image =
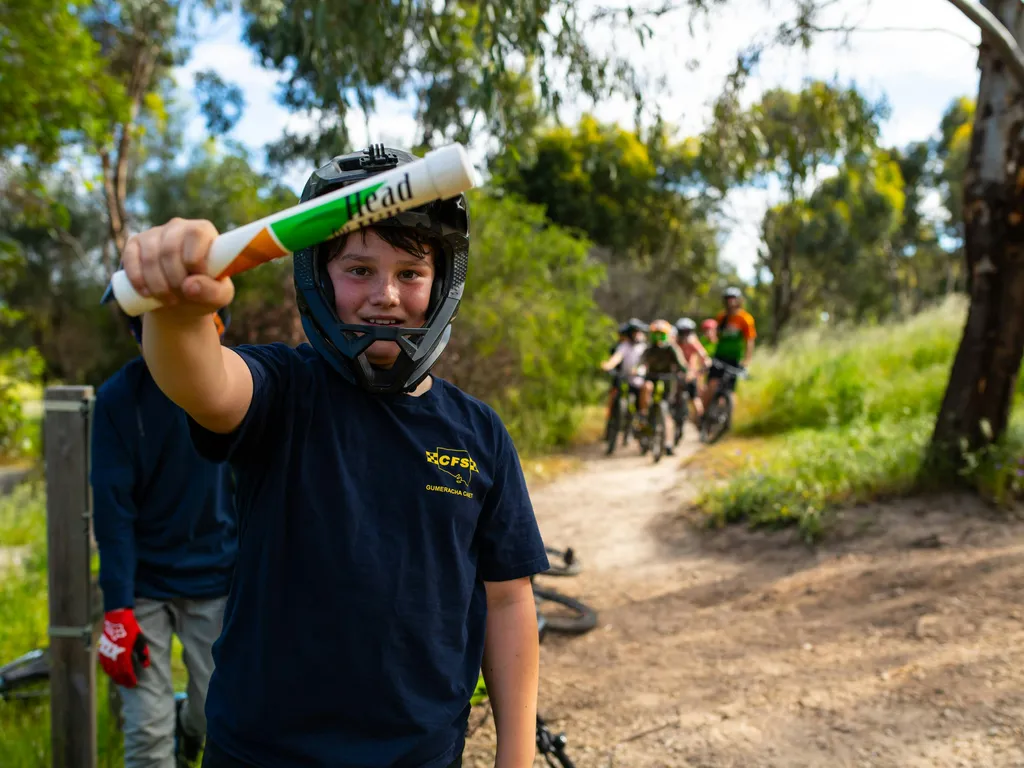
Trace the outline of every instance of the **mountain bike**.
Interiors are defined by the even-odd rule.
[[[731,419],[734,406],[734,392],[738,379],[750,377],[744,368],[731,365],[720,360],[713,360],[711,366],[723,371],[718,388],[714,396],[707,406],[700,428],[700,440],[706,444],[712,444],[719,440],[728,430],[731,425]]]
[[[605,433],[606,449],[606,455],[610,455],[614,452],[618,438],[622,435],[622,446],[627,445],[633,430],[633,425],[636,414],[636,399],[630,389],[627,378],[615,373],[615,380],[616,394],[609,415]]]
[[[666,391],[675,380],[676,374],[649,374],[646,380],[655,382],[643,431],[640,438],[640,451],[643,456],[650,450],[655,464],[659,462],[665,450],[665,435],[668,421],[671,417]]]

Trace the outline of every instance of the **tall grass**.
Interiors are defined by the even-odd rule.
[[[775,350],[757,353],[750,382],[743,382],[735,423],[736,434],[771,435],[802,428],[818,429],[855,423],[910,418],[922,415],[933,416],[938,410],[959,340],[965,315],[964,300],[956,298],[903,322],[872,327],[810,332],[792,338]]]
[[[20,563],[10,562],[0,566],[0,662],[12,660],[33,649],[47,646],[47,584],[44,499],[40,486],[23,485],[10,496],[0,500],[0,544],[28,549]],[[27,768],[48,765],[50,760],[49,725],[49,710],[45,699],[38,701],[18,701],[0,702],[0,764]]]
[[[48,593],[45,492],[41,483],[20,485],[10,496],[0,498],[0,548],[16,548],[21,556],[11,563],[0,557],[0,664],[6,663],[34,649],[48,646]],[[5,768],[42,768],[51,765],[49,699],[43,698],[29,701],[0,701],[0,767]],[[108,705],[108,677],[97,669],[97,741],[101,768],[123,767],[123,737],[113,724]],[[181,649],[176,638],[172,655],[172,670],[177,690],[183,690],[186,676],[181,660]]]
[[[822,535],[829,511],[839,506],[908,492],[918,487],[919,472],[960,338],[966,307],[963,299],[954,299],[905,321],[881,326],[805,333],[755,357],[751,378],[738,391],[734,431],[739,440],[725,442],[699,455],[694,463],[705,468],[728,467],[706,487],[697,502],[716,524],[744,521],[757,526],[798,525],[809,540]],[[1004,442],[978,455],[968,456],[964,476],[994,501],[1004,503],[1024,493],[1024,417],[1014,416]],[[730,455],[738,445],[749,446],[740,457]],[[1024,387],[1018,384],[1018,401]]]

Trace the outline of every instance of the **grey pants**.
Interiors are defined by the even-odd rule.
[[[183,647],[183,659],[188,672],[187,700],[182,713],[183,725],[190,735],[202,738],[206,732],[205,704],[207,691],[214,665],[211,652],[212,644],[220,636],[226,597],[206,600],[195,600],[179,598],[164,601],[141,598],[136,599],[135,616],[148,643],[150,654],[150,667],[140,670],[136,688],[119,687],[124,721],[125,750],[125,768],[174,768],[175,704],[171,672],[171,647],[172,633],[178,635]]]

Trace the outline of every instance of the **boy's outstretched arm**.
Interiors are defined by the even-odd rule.
[[[497,738],[496,768],[530,768],[533,764],[536,748],[536,721],[539,669],[539,644],[535,603],[529,578],[500,582],[485,582],[487,601],[487,616],[483,672],[494,715]]]
[[[218,232],[209,221],[173,219],[166,224],[147,230],[128,241],[123,254],[123,267],[134,288],[143,296],[156,296],[165,306],[146,315],[143,320],[143,352],[148,368],[162,391],[202,426],[214,432],[227,433],[239,426],[252,400],[253,382],[248,366],[236,353],[222,346],[211,315],[234,299],[234,289],[230,279],[216,280],[206,274],[206,256]]]

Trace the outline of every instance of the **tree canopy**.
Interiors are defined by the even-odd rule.
[[[769,343],[805,325],[827,322],[874,322],[913,310],[967,283],[961,262],[967,225],[962,200],[975,120],[974,100],[952,102],[935,133],[904,146],[885,146],[879,135],[890,108],[849,82],[810,80],[793,89],[773,88],[749,98],[745,87],[765,41],[753,41],[712,106],[711,121],[695,135],[680,134],[656,109],[656,87],[616,48],[594,47],[591,32],[601,27],[648,42],[671,13],[714,14],[727,0],[682,0],[656,5],[595,6],[578,0],[319,2],[311,0],[94,0],[76,5],[29,0],[0,8],[0,163],[0,322],[5,323],[0,352],[34,348],[49,378],[97,383],[134,350],[117,315],[94,304],[131,233],[176,216],[208,218],[224,231],[295,203],[295,193],[274,176],[285,162],[311,169],[331,155],[350,149],[348,126],[386,95],[408,102],[418,125],[417,152],[448,142],[487,137],[487,194],[474,194],[471,287],[444,370],[496,400],[527,441],[563,440],[603,347],[602,331],[626,316],[701,317],[717,311],[721,287],[744,282],[720,254],[731,227],[727,205],[731,192],[757,187],[772,196],[747,293]],[[196,17],[218,19],[230,10],[242,14],[245,41],[264,65],[284,75],[280,101],[290,112],[313,119],[311,132],[280,135],[265,158],[223,138],[246,114],[240,87],[210,68],[176,84],[173,75],[198,43]],[[239,277],[230,341],[301,340],[288,264],[282,261]],[[570,123],[559,122],[560,105],[593,102],[624,94],[644,117],[631,127],[601,122],[589,113]],[[820,2],[793,0],[794,18],[782,21],[770,39],[785,44],[806,44],[815,32]],[[197,146],[186,140],[186,106],[201,114],[207,133]],[[544,330],[556,327],[574,341],[545,349]]]
[[[0,153],[22,150],[44,162],[56,161],[62,148],[73,138],[100,144],[108,138],[110,119],[124,113],[126,106],[124,90],[108,70],[99,42],[92,38],[80,15],[68,3],[55,0],[21,0],[0,4],[0,90]]]

